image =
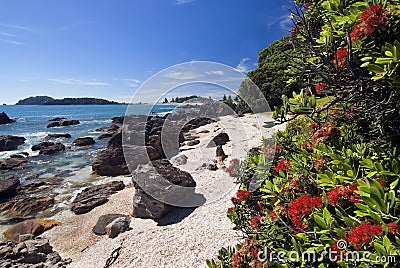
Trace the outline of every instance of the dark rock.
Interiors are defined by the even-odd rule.
[[[32,220],[28,220],[21,222],[20,222],[11,226],[3,233],[6,239],[15,241],[17,242],[18,241],[22,242],[24,239],[24,237],[20,238],[21,235],[31,235],[35,236],[39,235],[48,230],[56,226],[58,226],[62,224],[53,220],[48,220],[30,219]]]
[[[114,219],[110,224],[109,224],[105,227],[106,231],[106,232],[110,238],[114,238],[118,236],[119,234],[129,230],[130,220],[130,218],[126,216],[125,216]]]
[[[156,149],[151,146],[144,146],[134,145],[126,146],[123,150],[122,145],[122,129],[119,129],[113,136],[109,141],[106,149],[99,152],[94,161],[92,167],[93,171],[98,175],[103,176],[113,176],[126,175],[130,174],[129,169],[134,170],[139,164],[143,164],[147,163],[151,160],[154,160],[160,158],[160,153]],[[125,155],[129,160],[129,168],[125,159]]]
[[[34,220],[27,220],[22,222],[21,222],[11,226],[3,233],[4,237],[9,240],[18,241],[20,235],[31,234],[35,236],[39,235],[43,233],[45,229],[43,225],[42,225],[38,222]]]
[[[24,137],[12,136],[8,135],[6,136],[0,136],[0,151],[8,151],[17,150],[17,148],[21,145],[25,143],[25,139]]]
[[[1,114],[0,112],[0,125],[5,124],[15,123],[16,121],[12,119],[10,119],[6,113],[2,112]]]
[[[17,192],[16,191],[17,187],[20,183],[21,182],[17,179],[13,177],[7,177],[5,178],[0,178],[0,199],[7,199],[11,197],[16,195]]]
[[[71,138],[71,135],[68,133],[63,133],[61,134],[48,134],[45,138],[45,140],[59,139],[64,138],[62,139],[67,139]]]
[[[13,242],[9,241],[0,244],[0,266],[5,268],[10,267],[12,268],[17,267],[25,268],[32,267],[37,268],[52,267],[56,267],[65,268],[70,262],[71,264],[71,259],[64,260],[60,257],[58,253],[54,251],[48,240],[38,237],[34,238],[30,238],[22,242],[18,243]]]
[[[83,138],[78,138],[73,141],[73,144],[76,146],[87,146],[92,145],[96,142],[95,141],[92,137],[81,137]]]
[[[25,154],[19,153],[18,154],[14,154],[10,155],[10,158],[15,158],[24,159],[26,157]]]
[[[113,135],[113,133],[103,133],[105,134],[101,134],[98,138],[98,139],[102,139],[111,138]]]
[[[120,190],[121,190],[125,187],[122,181],[114,181],[101,185],[97,185],[85,188],[82,192],[81,191],[73,201],[71,205],[71,210],[76,214],[81,214],[86,213],[90,211],[94,208],[108,202],[108,197],[113,194]]]
[[[105,235],[106,233],[106,226],[112,222],[116,219],[122,217],[128,217],[128,216],[121,214],[108,214],[100,216],[96,224],[93,228],[92,231],[97,235]]]
[[[0,170],[10,170],[23,167],[27,164],[27,160],[26,159],[16,158],[3,158],[5,159],[0,159]]]
[[[80,124],[80,121],[78,120],[62,120],[60,121],[56,121],[51,123],[47,125],[47,128],[57,127],[66,126],[75,125]]]
[[[64,151],[66,148],[63,144],[59,143],[47,142],[42,142],[42,143],[32,146],[32,151],[39,151],[39,154],[44,155],[50,155],[54,154],[58,152]]]
[[[201,133],[205,134],[211,132],[208,130],[204,130],[197,132],[200,134]]]
[[[229,137],[227,133],[221,133],[219,134],[213,138],[207,146],[207,148],[214,147],[220,145],[224,145],[229,141]]]
[[[185,144],[188,146],[194,146],[201,143],[200,142],[199,140],[192,140],[190,141],[189,141]]]
[[[118,130],[120,127],[114,124],[108,127],[104,127],[96,129],[95,131],[100,132],[107,132],[112,133]]]
[[[209,170],[214,171],[218,170],[218,167],[216,163],[204,163],[200,166],[202,167],[197,168],[197,170],[202,170],[206,169]]]
[[[142,189],[140,185],[145,185],[160,194],[164,193],[168,194],[169,183],[183,187],[195,187],[196,183],[190,174],[175,167],[167,160],[156,160],[151,162],[154,168],[143,167],[143,169],[134,174],[133,182],[136,189],[133,198],[133,207],[132,216],[140,218],[147,218],[158,219],[162,218],[165,214],[171,210],[172,206],[164,203],[152,197]],[[175,196],[175,198],[187,198],[187,196]],[[168,183],[164,184],[166,180]]]
[[[186,132],[190,130],[195,129],[202,126],[215,122],[217,121],[211,118],[203,117],[199,117],[194,119],[193,119],[187,123],[185,125],[182,130],[184,132]]]
[[[125,116],[120,116],[118,117],[113,117],[112,119],[112,123],[117,124],[123,124]]]
[[[0,211],[3,211],[4,216],[15,217],[20,217],[32,215],[45,210],[51,207],[54,203],[54,197],[49,196],[39,197],[30,197],[20,196],[22,197],[15,198],[1,204],[0,205]]]
[[[218,145],[216,151],[216,158],[218,162],[223,162],[227,157],[227,156],[223,150],[222,146],[220,145]]]
[[[50,121],[60,121],[65,119],[67,118],[61,117],[57,117],[55,118],[47,120]]]

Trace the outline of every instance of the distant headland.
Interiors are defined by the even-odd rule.
[[[47,96],[37,96],[33,97],[30,97],[20,100],[15,104],[18,105],[103,105],[116,104],[120,104],[120,103],[103,99],[95,98],[90,98],[86,97],[80,98],[71,98],[55,99],[51,97]]]

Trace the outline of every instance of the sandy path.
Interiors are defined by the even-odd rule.
[[[188,158],[187,164],[178,167],[184,170],[189,171],[199,186],[198,193],[207,192],[209,184],[213,187],[219,183],[229,190],[218,193],[216,200],[194,209],[188,208],[179,208],[171,212],[163,219],[157,223],[153,220],[132,218],[131,229],[114,239],[94,235],[91,230],[99,216],[110,213],[130,214],[132,209],[132,198],[135,188],[129,187],[112,196],[109,202],[84,215],[73,215],[68,211],[58,217],[64,224],[43,234],[63,258],[72,258],[73,262],[69,267],[104,267],[107,260],[113,252],[119,254],[117,260],[109,267],[206,267],[205,260],[215,257],[219,249],[224,246],[233,245],[240,240],[240,235],[233,230],[233,225],[226,216],[226,209],[231,206],[230,198],[235,192],[235,186],[221,167],[218,171],[202,170],[195,170],[203,163],[215,158],[215,148],[204,148],[211,138],[222,131],[227,132],[233,141],[222,147],[229,157],[224,163],[228,163],[230,159],[244,157],[249,148],[256,146],[260,143],[260,135],[270,135],[272,131],[260,133],[254,116],[246,116],[239,119],[230,117],[221,118],[219,122],[207,125],[192,131],[193,135],[199,136],[200,143],[192,149],[181,152]],[[210,133],[198,133],[208,129]]]

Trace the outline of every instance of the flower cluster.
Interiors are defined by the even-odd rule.
[[[383,230],[382,226],[378,224],[376,224],[364,223],[350,230],[350,232],[347,238],[347,241],[353,244],[356,249],[360,249],[362,245],[371,241],[373,237],[377,235],[382,234]]]
[[[320,94],[327,86],[327,84],[325,83],[320,83],[316,85],[315,88],[317,94]]]
[[[389,233],[396,234],[398,234],[400,231],[400,227],[395,223],[393,222],[388,224],[388,229]]]
[[[335,65],[337,65],[337,67],[339,70],[343,70],[345,68],[346,64],[346,59],[348,51],[348,49],[344,47],[337,50],[337,51],[335,55],[334,62]]]
[[[376,5],[370,5],[368,9],[362,12],[360,18],[361,21],[355,25],[350,35],[353,42],[354,42],[362,38],[373,34],[377,29],[384,30],[386,26],[387,17],[386,14],[386,10],[380,5],[374,4]]]
[[[236,176],[238,172],[237,172],[240,165],[240,163],[239,159],[235,159],[237,158],[233,159],[232,159],[229,164],[231,164],[224,170],[230,175],[228,176],[234,177]]]
[[[297,25],[293,27],[290,32],[290,36],[294,36],[295,33],[298,33],[296,32],[302,29],[302,26],[298,25]]]
[[[251,240],[247,238],[239,247],[237,251],[233,256],[232,261],[232,267],[242,267],[245,263],[246,267],[252,267],[256,268],[263,267],[263,263],[262,262],[258,260],[258,255],[261,250],[261,249],[254,240]]]
[[[251,220],[250,218],[250,224],[252,229],[254,230],[258,229],[257,228],[261,223],[263,217],[259,215],[258,216],[254,216]]]
[[[291,164],[289,160],[281,159],[275,167],[274,170],[277,172],[281,171],[285,171],[289,169],[290,167],[291,169]]]
[[[292,222],[295,226],[295,229],[298,230],[298,229],[303,230],[305,229],[305,225],[302,222],[302,216],[306,216],[310,214],[314,208],[323,206],[322,205],[322,198],[320,197],[312,197],[309,195],[306,195],[299,197],[296,199],[291,201],[288,208],[288,213],[290,217]]]
[[[239,189],[236,193],[236,197],[234,197],[233,196],[232,201],[238,200],[239,201],[243,201],[247,199],[250,195],[250,192],[246,190]]]
[[[361,201],[361,197],[357,194],[355,192],[358,188],[358,183],[354,183],[348,186],[339,186],[327,193],[328,201],[329,204],[333,206],[337,206],[341,204],[341,202],[347,200],[353,203],[358,203]]]
[[[327,162],[324,157],[321,156],[317,158],[314,162],[314,167],[317,169],[323,169],[327,164]]]

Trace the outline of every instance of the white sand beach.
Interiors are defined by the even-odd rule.
[[[91,230],[101,215],[115,213],[130,215],[132,211],[132,197],[135,190],[132,184],[109,198],[109,202],[85,214],[75,216],[68,210],[55,218],[62,221],[63,225],[46,232],[42,236],[48,238],[54,250],[58,251],[63,258],[71,258],[72,262],[68,267],[205,267],[205,261],[216,256],[220,248],[225,246],[234,245],[241,239],[240,233],[233,230],[233,225],[226,216],[226,211],[231,205],[230,197],[234,195],[237,187],[232,183],[233,179],[224,171],[223,164],[227,165],[232,158],[243,158],[249,149],[259,145],[261,136],[265,135],[269,136],[282,126],[277,126],[273,129],[263,129],[261,134],[258,122],[262,123],[268,119],[258,117],[258,121],[254,115],[247,115],[241,118],[223,117],[217,122],[192,130],[191,134],[197,136],[200,143],[194,146],[184,146],[181,153],[187,157],[187,163],[176,167],[190,172],[197,184],[198,192],[207,191],[209,185],[218,185],[218,181],[226,182],[231,181],[229,185],[223,185],[229,190],[217,194],[215,199],[197,208],[178,208],[173,210],[162,219],[157,222],[150,219],[131,218],[130,230],[113,239],[103,236],[97,236]],[[206,169],[197,170],[202,164],[215,158],[215,148],[205,148],[213,136],[222,132],[227,132],[231,140],[223,148],[228,157],[216,172]],[[105,264],[111,255],[115,256],[113,263]]]

